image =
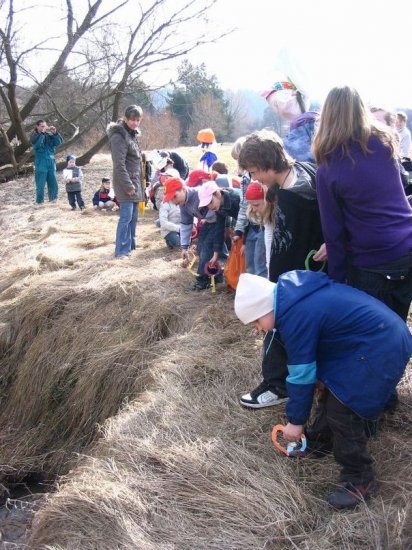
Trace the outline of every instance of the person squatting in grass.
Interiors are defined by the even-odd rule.
[[[136,230],[138,218],[138,202],[145,201],[145,195],[142,159],[142,155],[138,141],[140,134],[139,127],[143,114],[141,107],[135,105],[131,105],[126,108],[123,119],[116,123],[109,123],[107,131],[113,166],[113,185],[120,210],[116,236],[115,257],[119,259],[127,259],[130,255],[132,250],[136,249]]]
[[[274,132],[264,130],[248,135],[240,146],[238,161],[240,168],[248,172],[251,177],[267,187],[266,202],[270,202],[271,220],[267,220],[268,230],[271,224],[273,230],[269,263],[269,280],[275,282],[282,273],[294,269],[304,269],[306,257],[311,250],[319,250],[318,260],[323,261],[326,257],[319,211],[314,183],[316,168],[313,164],[293,160],[286,151],[280,137]],[[251,408],[261,408],[279,404],[287,400],[287,390],[285,381],[287,374],[287,359],[284,346],[278,331],[270,331],[266,334],[263,344],[262,373],[262,382],[252,391],[241,396],[240,401],[241,405]]]
[[[111,181],[109,177],[103,177],[101,181],[101,185],[99,189],[95,193],[92,200],[93,205],[94,209],[101,210],[112,210],[117,203],[113,188],[111,186]]]
[[[330,451],[341,468],[340,484],[327,499],[328,503],[338,509],[353,508],[377,491],[371,457],[368,451],[364,425],[365,420],[374,421],[382,411],[402,376],[412,352],[412,336],[401,318],[380,301],[366,293],[344,284],[333,282],[325,273],[295,270],[281,275],[276,284],[256,275],[242,274],[237,287],[234,306],[236,314],[243,324],[255,323],[257,330],[272,331],[275,327],[281,332],[288,359],[287,387],[289,398],[286,408],[288,422],[282,435],[288,440],[297,440],[305,430],[308,445],[304,456],[323,455]],[[326,387],[326,395],[316,411],[316,421],[304,430],[304,424],[308,421],[317,380]]]
[[[48,126],[47,122],[41,119],[36,122],[36,126],[30,137],[30,140],[33,148],[34,156],[35,179],[36,193],[36,204],[44,204],[44,191],[45,185],[47,182],[48,196],[49,202],[56,202],[58,195],[58,186],[56,174],[55,149],[63,143],[63,139],[54,126]]]
[[[159,209],[159,222],[161,235],[164,239],[166,244],[169,249],[180,248],[180,224],[181,218],[180,213],[180,209],[177,205],[170,201],[166,202],[161,202]]]
[[[196,281],[192,289],[195,290],[204,290],[210,287],[210,278],[205,272],[205,267],[208,261],[213,258],[217,258],[223,244],[216,234],[216,223],[217,217],[215,213],[207,208],[203,208],[199,207],[199,195],[197,189],[188,188],[180,178],[168,178],[165,183],[165,191],[163,201],[167,202],[171,201],[175,205],[179,206],[181,219],[180,226],[180,240],[182,267],[187,267],[189,263],[189,247],[191,243],[191,238],[194,220],[195,217],[203,222],[199,231],[197,249],[199,258]],[[223,278],[217,275],[216,282],[222,282]]]

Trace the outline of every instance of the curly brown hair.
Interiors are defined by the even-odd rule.
[[[266,171],[271,169],[277,172],[285,171],[293,165],[295,161],[289,155],[284,148],[282,139],[273,131],[265,130],[261,130],[251,134],[247,137],[240,150],[238,162],[242,169],[247,170],[253,167],[262,170]]]

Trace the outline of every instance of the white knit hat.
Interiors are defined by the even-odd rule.
[[[242,323],[247,324],[255,321],[270,312],[274,310],[274,290],[276,285],[263,277],[251,274],[245,273],[240,275],[236,291],[234,306],[236,314]]]

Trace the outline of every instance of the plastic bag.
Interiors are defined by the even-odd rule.
[[[290,122],[307,110],[309,106],[308,101],[301,95],[302,106],[300,105],[297,96],[298,92],[294,84],[289,81],[278,81],[273,84],[271,89],[265,91],[261,94],[275,113],[286,120]]]
[[[246,272],[245,256],[241,253],[241,249],[243,245],[242,239],[239,239],[232,244],[231,249],[225,267],[224,274],[227,286],[228,286],[234,290],[236,289],[240,275],[241,274]]]

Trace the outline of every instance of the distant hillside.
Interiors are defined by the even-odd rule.
[[[240,97],[244,103],[247,109],[251,119],[262,119],[264,112],[267,107],[267,103],[265,99],[263,99],[258,91],[249,89],[240,89],[235,92],[232,90],[228,90],[232,93],[234,93]]]
[[[243,105],[244,104],[250,118],[255,119],[261,119],[266,108],[267,104],[258,91],[249,89],[242,89],[240,90],[226,90],[226,93],[232,95],[234,94],[240,97]],[[155,109],[163,109],[167,104],[167,99],[168,93],[173,89],[170,87],[164,87],[152,92],[152,101]]]

